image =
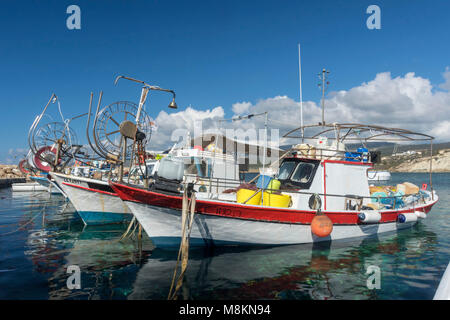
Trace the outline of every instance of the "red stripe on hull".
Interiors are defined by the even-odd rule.
[[[62,184],[72,187],[81,189],[89,191],[94,192],[105,194],[113,196],[119,196],[115,193],[113,193],[101,190],[89,188],[81,186],[75,184],[71,184],[66,182],[62,182]]]
[[[265,207],[258,207],[234,203],[218,202],[211,200],[196,200],[196,212],[202,214],[213,215],[231,218],[284,223],[310,224],[316,213],[314,210],[300,210]],[[110,182],[112,187],[123,201],[130,201],[143,203],[149,205],[181,210],[182,206],[182,197],[163,194],[137,188],[121,184]],[[353,225],[360,224],[357,215],[360,212],[325,212],[334,224]],[[411,208],[402,210],[393,210],[382,212],[381,223],[391,222],[395,222],[399,213],[413,212],[414,210]],[[426,213],[430,211],[435,202],[425,206],[416,208],[415,211],[423,211]]]

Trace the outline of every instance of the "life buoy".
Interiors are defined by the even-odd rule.
[[[38,169],[42,171],[49,172],[52,168],[50,164],[41,159],[45,159],[45,154],[53,153],[56,157],[56,148],[55,148],[51,146],[45,146],[38,150],[34,156],[34,160],[33,158],[34,163]]]
[[[323,214],[317,214],[313,219],[311,223],[311,229],[312,233],[319,237],[326,237],[330,235],[333,229],[333,224],[330,218],[327,216]]]
[[[26,174],[30,173],[30,170],[25,169],[28,167],[28,163],[27,159],[22,159],[19,163],[18,167],[21,172],[26,175]]]

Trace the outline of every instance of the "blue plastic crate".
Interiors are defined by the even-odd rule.
[[[272,179],[272,177],[265,175],[260,175],[257,181],[257,184],[256,184],[259,189],[267,189],[269,184]]]

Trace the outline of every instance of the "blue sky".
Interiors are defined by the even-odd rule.
[[[140,87],[125,81],[114,87],[113,80],[116,75],[127,75],[176,91],[179,109],[183,110],[190,105],[199,111],[221,106],[227,116],[233,116],[232,104],[246,101],[256,105],[258,101],[284,95],[298,101],[298,76],[297,43],[302,44],[303,100],[319,103],[320,92],[317,88],[317,73],[324,67],[330,70],[331,91],[348,90],[375,79],[378,73],[390,72],[392,79],[412,72],[431,83],[433,93],[445,81],[443,74],[449,65],[450,37],[450,2],[442,0],[428,1],[335,0],[331,1],[179,1],[163,0],[27,1],[21,0],[0,2],[0,62],[1,70],[0,91],[2,114],[0,153],[0,162],[7,158],[8,149],[27,148],[26,136],[29,126],[54,91],[60,98],[64,114],[68,117],[87,112],[90,92],[104,90],[104,103],[110,103],[117,100],[138,100]],[[66,25],[66,9],[71,3],[81,7],[81,30],[67,30]],[[381,30],[369,30],[366,26],[366,7],[376,3],[381,9]],[[167,110],[170,96],[156,95],[150,98],[150,115],[156,119],[161,110]],[[82,137],[84,128],[84,120],[74,125]]]

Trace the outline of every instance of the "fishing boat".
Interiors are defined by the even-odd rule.
[[[94,225],[116,223],[122,223],[129,222],[132,217],[130,210],[122,201],[111,187],[110,187],[106,177],[103,180],[101,175],[97,180],[91,177],[78,176],[71,174],[69,175],[61,173],[52,172],[48,173],[63,190],[79,214],[85,225]],[[148,160],[145,167],[148,171],[150,176],[155,173],[157,160]],[[130,171],[137,170],[137,168],[134,168]]]
[[[146,141],[151,135],[151,119],[142,107],[144,104],[149,90],[168,91],[175,95],[174,91],[151,86],[147,85],[142,89],[145,93],[141,97],[139,106],[129,101],[118,101],[106,106],[100,110],[102,91],[100,94],[97,108],[94,114],[91,141],[90,127],[93,93],[91,93],[87,121],[86,134],[90,148],[101,158],[107,161],[110,165],[110,171],[95,170],[92,166],[77,166],[70,175],[57,172],[50,172],[51,176],[62,188],[86,225],[94,225],[129,222],[132,217],[131,212],[109,185],[107,179],[115,179],[119,181],[130,180],[131,176],[140,178],[135,183],[148,183],[157,168],[157,160],[147,159],[144,147]],[[130,173],[125,174],[125,163],[129,163],[131,167]],[[133,150],[138,150],[138,158],[129,157]],[[141,82],[135,79],[119,76],[116,81],[121,78]],[[174,97],[169,107],[176,108]],[[123,119],[120,123],[115,119]],[[135,123],[127,119],[133,119]],[[128,143],[131,139],[132,143]],[[142,175],[138,175],[139,171]]]
[[[50,175],[61,187],[77,211],[85,225],[93,225],[115,223],[122,223],[132,220],[131,212],[109,185],[107,181],[96,179],[81,177],[53,172],[49,172]]]
[[[391,179],[391,175],[389,171],[385,170],[368,170],[367,173],[368,180],[372,182],[381,181],[388,181]]]
[[[295,145],[283,158],[276,176],[260,176],[254,189],[236,189],[233,200],[228,192],[225,200],[220,199],[223,194],[212,194],[207,198],[196,199],[194,222],[190,231],[190,246],[229,245],[287,245],[361,237],[407,228],[425,218],[439,198],[432,187],[431,170],[429,183],[413,193],[404,192],[412,185],[403,185],[381,192],[377,190],[372,192],[367,179],[367,170],[372,169],[380,155],[362,147],[354,151],[346,150],[346,142],[360,141],[364,142],[383,141],[387,139],[415,141],[432,140],[431,136],[400,129],[357,124],[332,124],[303,126],[287,133],[284,138],[301,138],[303,143]],[[130,209],[157,247],[179,246],[181,240],[182,196],[180,191],[157,190],[110,181],[111,186]],[[178,190],[189,188],[187,184],[180,180]],[[305,136],[305,130],[313,131],[311,135]],[[301,136],[296,136],[295,132],[301,132]],[[304,141],[313,141],[310,145]]]

